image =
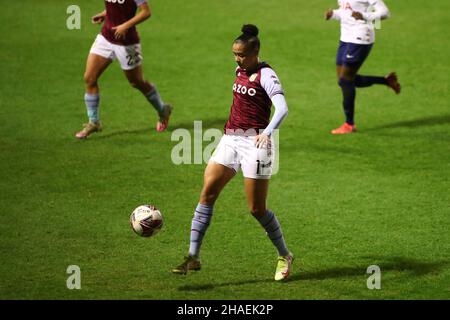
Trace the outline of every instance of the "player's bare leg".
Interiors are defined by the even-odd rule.
[[[199,203],[206,205],[214,205],[215,202],[223,189],[230,180],[235,176],[236,172],[232,169],[220,164],[214,162],[210,162],[207,166],[204,173],[204,179],[203,186],[200,197]]]
[[[156,88],[156,86],[144,79],[143,75],[142,66],[140,65],[135,68],[131,70],[123,70],[131,86],[135,88],[141,92],[153,106],[158,113],[159,119],[156,125],[156,130],[159,132],[163,131],[167,128],[172,111],[172,106],[163,102]]]
[[[98,80],[103,73],[108,67],[112,62],[111,60],[95,54],[91,53],[87,57],[86,67],[84,75],[85,86],[86,88],[86,93],[91,94],[98,94],[99,92]]]
[[[99,117],[99,91],[98,80],[102,74],[112,62],[111,60],[95,54],[91,53],[88,56],[86,64],[86,69],[84,74],[85,90],[86,88],[85,100],[89,121],[88,123],[84,125],[83,129],[76,134],[76,138],[81,139],[85,139],[91,134],[102,130],[102,128]]]
[[[173,269],[172,272],[178,274],[185,274],[190,270],[201,270],[201,265],[199,255],[202,240],[211,221],[214,205],[221,192],[228,182],[236,175],[234,170],[220,164],[211,161],[207,166],[204,173],[204,182],[199,201],[195,211],[191,226],[190,244],[189,253],[181,264]]]
[[[293,255],[287,248],[280,225],[274,213],[266,209],[266,201],[268,192],[269,180],[267,179],[257,179],[245,178],[244,180],[245,190],[248,206],[252,214],[259,222],[265,230],[269,238],[277,249],[278,255],[277,265],[275,275],[275,280],[278,281],[287,279],[292,269],[292,263],[294,259]]]
[[[250,211],[254,217],[258,219],[263,216],[266,212],[266,202],[268,191],[269,183],[270,179],[258,179],[244,178],[244,184],[247,202]]]
[[[337,65],[336,68],[337,79],[339,80],[340,77],[342,73],[343,65]]]

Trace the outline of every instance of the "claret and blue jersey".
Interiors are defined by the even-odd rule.
[[[246,131],[250,129],[259,130],[263,130],[268,126],[270,118],[272,102],[272,98],[278,94],[284,94],[281,84],[274,70],[267,63],[260,63],[255,71],[250,73],[240,68],[236,68],[236,79],[233,85],[233,101],[230,112],[229,118],[225,126],[225,133],[240,129]]]
[[[124,23],[129,20],[133,18],[136,14],[138,7],[147,2],[147,0],[105,0],[106,14],[106,19],[101,34],[111,43],[126,46],[140,43],[138,33],[135,26],[129,29],[124,39],[117,39],[114,34],[115,33],[112,28]]]

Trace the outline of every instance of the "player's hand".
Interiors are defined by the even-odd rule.
[[[118,25],[120,26],[113,27],[112,30],[114,30],[115,34],[115,38],[118,39],[124,39],[127,32],[128,28],[123,25]]]
[[[356,11],[352,11],[352,17],[357,20],[364,20],[362,13]]]
[[[98,14],[96,15],[91,18],[91,22],[94,24],[100,24],[104,22],[105,18],[106,17],[102,14]]]
[[[266,134],[263,133],[258,135],[255,138],[255,145],[257,148],[261,148],[265,146],[267,146],[267,148],[270,148],[271,141],[269,136]]]
[[[333,11],[332,9],[328,9],[325,13],[325,14],[324,16],[326,20],[332,19],[331,18],[333,15]]]

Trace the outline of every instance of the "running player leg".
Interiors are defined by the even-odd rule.
[[[399,94],[401,90],[401,86],[398,80],[397,74],[394,72],[392,72],[387,75],[383,77],[379,76],[366,76],[357,74],[355,78],[355,86],[359,88],[362,88],[371,86],[374,84],[378,84],[385,85],[392,89],[396,94]]]
[[[337,66],[338,77],[339,79],[339,85],[341,88],[343,96],[343,107],[346,119],[346,122],[340,127],[331,131],[332,134],[345,134],[355,132],[356,128],[354,124],[354,118],[355,102],[356,92],[355,79],[357,72],[362,64],[355,64],[349,65],[343,64],[345,65]]]
[[[153,106],[158,113],[159,119],[157,123],[156,128],[158,132],[164,131],[167,127],[172,110],[172,108],[169,104],[165,104],[162,100],[159,93],[156,88],[156,86],[147,81],[143,77],[142,65],[137,65],[134,69],[128,70],[123,70],[130,84],[141,92]]]
[[[96,54],[90,53],[88,56],[86,64],[86,69],[84,74],[84,78],[86,91],[84,98],[87,110],[89,121],[80,132],[76,133],[76,138],[81,139],[87,138],[89,135],[102,129],[99,114],[99,104],[100,98],[99,91],[98,80],[102,74],[112,62],[112,60]]]
[[[278,251],[278,258],[275,276],[275,280],[278,281],[288,278],[292,268],[293,254],[289,252],[282,232],[280,224],[274,213],[266,208],[266,202],[269,183],[269,179],[261,179],[245,178],[244,180],[245,190],[248,206],[252,214],[258,221],[265,230],[269,238]]]
[[[201,266],[199,257],[202,241],[212,218],[214,204],[220,193],[229,181],[233,178],[236,173],[236,171],[230,168],[212,161],[207,164],[204,175],[204,182],[198,205],[195,210],[191,225],[190,244],[189,253],[183,263],[173,269],[172,272],[178,274],[185,274],[190,270],[200,270]]]

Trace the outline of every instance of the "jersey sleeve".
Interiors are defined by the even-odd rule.
[[[282,122],[287,115],[288,113],[288,108],[284,95],[280,94],[275,94],[271,99],[275,109],[275,111],[269,124],[264,130],[263,133],[267,135],[272,135],[273,131],[279,128]]]
[[[134,0],[136,4],[138,7],[143,4],[148,2],[146,1],[148,0]]]
[[[339,9],[332,10],[333,14],[332,13],[331,19],[333,19],[338,21],[342,20],[341,19],[342,10],[340,9]]]
[[[363,17],[366,21],[373,21],[379,19],[385,19],[389,18],[390,14],[389,10],[383,0],[370,0],[368,1],[370,5],[374,10],[375,11],[369,12],[364,12],[362,13]]]
[[[261,85],[266,92],[269,98],[272,99],[272,97],[278,94],[280,94],[284,95],[284,92],[281,84],[275,72],[275,71],[270,68],[264,68],[262,69],[261,70],[261,77],[260,81]]]

